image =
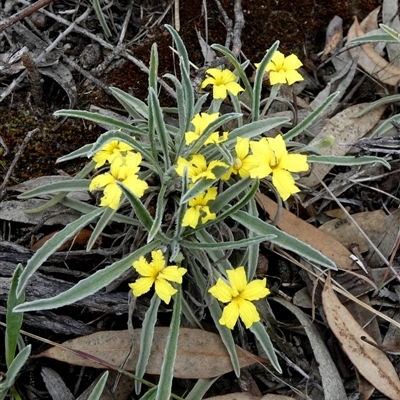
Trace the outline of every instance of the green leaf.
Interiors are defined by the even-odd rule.
[[[56,162],[57,163],[63,162],[82,157],[88,157],[88,155],[93,145],[94,144],[86,144],[80,148],[68,154],[57,159]]]
[[[310,162],[325,164],[330,164],[346,166],[363,165],[365,164],[378,163],[382,164],[389,169],[391,169],[391,165],[382,157],[370,156],[362,156],[358,157],[354,156],[329,156],[309,155],[307,157],[307,161]]]
[[[163,361],[161,369],[160,378],[158,385],[156,400],[169,400],[172,392],[172,385],[175,361],[176,360],[178,344],[180,320],[182,307],[181,300],[181,286],[179,285],[178,291],[174,297],[174,304],[170,327],[165,348]]]
[[[387,96],[377,100],[371,103],[357,114],[354,118],[357,118],[368,113],[374,109],[383,105],[387,104],[396,103],[400,101],[400,94],[396,94],[396,95]]]
[[[66,225],[64,229],[58,232],[51,238],[38,250],[35,253],[28,262],[20,277],[17,290],[17,296],[19,297],[25,289],[28,283],[28,280],[50,255],[57,251],[58,248],[91,222],[101,214],[104,212],[104,209],[99,208],[86,215],[81,216],[78,220]]]
[[[96,225],[96,226],[91,235],[88,241],[86,248],[87,251],[90,251],[101,233],[102,233],[104,229],[109,223],[112,218],[116,212],[116,211],[108,207],[105,207],[104,211]]]
[[[379,23],[379,27],[383,30],[390,36],[394,39],[397,41],[395,42],[400,42],[400,33],[393,29],[387,25],[381,23],[380,25]]]
[[[130,115],[133,119],[139,119],[143,118],[148,121],[149,115],[149,110],[147,105],[142,101],[135,97],[134,97],[118,88],[114,87],[109,87],[113,95],[120,103]]]
[[[283,137],[285,141],[289,141],[298,135],[302,132],[315,121],[318,117],[322,115],[325,110],[330,106],[339,94],[339,92],[334,92],[324,100],[324,102],[312,112],[302,121],[293,128],[284,134]]]
[[[89,191],[89,186],[91,181],[87,179],[72,179],[70,180],[64,180],[46,185],[40,186],[20,194],[18,197],[20,199],[26,199],[38,196],[49,194],[64,192],[68,192]]]
[[[382,137],[388,131],[393,128],[392,120],[393,121],[399,123],[400,121],[400,114],[396,114],[386,119],[376,127],[373,131],[369,136],[369,139]]]
[[[218,179],[207,179],[201,178],[203,179],[198,180],[187,192],[183,194],[181,198],[180,203],[181,206],[202,193],[211,187],[217,180]]]
[[[250,330],[255,336],[259,342],[266,353],[272,365],[276,370],[277,372],[281,374],[282,370],[276,356],[275,350],[269,336],[264,327],[260,322],[256,322],[251,325]]]
[[[142,325],[142,330],[140,338],[140,344],[138,358],[136,366],[135,373],[139,378],[143,378],[145,373],[148,362],[150,356],[154,335],[155,326],[157,319],[158,310],[161,300],[155,292],[150,302],[150,306],[146,312]],[[142,382],[138,381],[135,381],[135,388],[136,394],[140,394]]]
[[[223,145],[229,146],[236,143],[238,137],[247,138],[252,138],[260,135],[269,131],[274,128],[286,123],[290,121],[290,119],[286,117],[273,117],[249,123],[242,126],[233,130],[229,133],[228,140]]]
[[[180,241],[181,246],[188,248],[186,249],[191,249],[214,250],[221,250],[223,251],[233,249],[233,250],[242,248],[268,240],[276,238],[276,235],[271,235],[269,239],[266,239],[265,236],[255,236],[251,238],[248,238],[235,241],[225,242],[208,243],[200,242],[195,242],[184,240]]]
[[[157,44],[153,42],[151,49],[150,59],[149,72],[149,76],[148,80],[149,84],[149,90],[152,89],[156,92],[157,90],[158,67],[158,55]],[[149,120],[151,117],[151,109],[152,107],[150,101],[149,103]]]
[[[259,118],[260,108],[261,90],[262,92],[263,79],[267,65],[271,62],[272,58],[279,46],[279,41],[275,41],[273,45],[269,49],[258,66],[256,72],[253,87],[253,95],[251,107],[252,121],[257,121]]]
[[[9,389],[13,386],[20,371],[27,361],[30,355],[31,349],[31,345],[28,345],[20,352],[18,354],[14,359],[8,369],[7,374],[5,380],[0,383],[0,400],[6,399],[5,398]]]
[[[347,42],[346,43],[346,48],[351,48],[359,46],[360,44],[371,43],[376,43],[380,42],[389,43],[399,43],[399,40],[392,37],[391,35],[383,33],[384,34],[373,34],[369,35],[367,34],[361,37],[359,37],[352,39]]]
[[[167,188],[167,184],[163,184],[159,192],[157,200],[156,211],[155,218],[149,232],[147,241],[148,243],[152,241],[160,231],[165,211],[166,200],[164,196]]]
[[[294,253],[311,261],[319,264],[330,269],[337,270],[336,264],[317,250],[273,226],[259,219],[254,217],[247,213],[242,211],[238,211],[231,215],[231,217],[247,228],[253,231],[259,235],[267,235],[274,234],[278,237],[269,241],[283,248],[294,252]]]
[[[186,71],[190,71],[190,66],[188,54],[185,46],[181,38],[176,30],[171,26],[167,24],[166,23],[165,27],[170,33],[175,43],[178,53],[182,59],[183,63],[185,67]]]
[[[199,379],[185,398],[185,400],[194,400],[203,399],[204,396],[216,380],[220,378],[221,377],[215,377],[217,378],[207,379]]]
[[[112,35],[110,30],[105,19],[103,12],[101,8],[99,0],[94,0],[92,1],[94,10],[106,37],[108,38],[109,37]]]
[[[70,117],[81,118],[101,124],[109,125],[117,129],[124,129],[135,134],[140,135],[147,136],[146,132],[138,128],[114,118],[91,112],[79,110],[59,110],[53,113],[56,116],[66,116]]]
[[[247,259],[246,266],[246,272],[248,281],[251,281],[255,277],[257,268],[258,267],[260,251],[259,250],[259,243],[261,242],[256,242],[248,247]],[[256,203],[253,197],[249,202],[249,214],[258,219],[258,212]],[[248,232],[248,238],[250,239],[255,237],[255,233],[250,229]],[[268,241],[276,239],[275,235],[272,236]]]
[[[240,375],[240,365],[236,350],[236,346],[232,335],[232,331],[228,328],[220,324],[219,321],[222,315],[222,311],[218,302],[214,297],[213,299],[207,291],[207,284],[205,279],[199,268],[195,262],[191,263],[192,267],[191,269],[195,277],[196,282],[207,303],[211,315],[214,321],[215,325],[219,332],[221,338],[230,356],[230,357],[234,371],[237,377],[241,376]]]
[[[156,395],[157,393],[158,387],[156,386],[146,392],[140,399],[141,400],[155,400]]]
[[[103,373],[103,374],[96,384],[87,400],[100,400],[101,397],[107,381],[109,374],[109,372],[107,371]]]
[[[52,298],[42,299],[24,303],[14,308],[15,312],[35,311],[51,309],[62,307],[76,302],[95,293],[109,284],[121,276],[125,271],[131,267],[134,261],[150,252],[160,245],[161,241],[155,241],[140,248],[123,259],[115,262],[107,267],[80,281],[70,289]]]
[[[149,88],[149,98],[150,114],[149,118],[154,120],[155,124],[155,128],[158,134],[157,137],[160,143],[161,147],[162,155],[164,160],[165,166],[165,170],[167,170],[171,167],[171,163],[169,155],[169,142],[170,140],[169,133],[165,124],[163,115],[162,110],[160,106],[157,94],[153,88]]]
[[[13,308],[18,305],[25,301],[25,294],[23,291],[19,297],[16,294],[17,284],[22,271],[22,265],[18,264],[15,270],[12,278],[7,300],[6,327],[6,335],[5,339],[6,353],[6,365],[9,367],[14,359],[19,335],[22,324],[23,318],[23,313],[14,313]]]

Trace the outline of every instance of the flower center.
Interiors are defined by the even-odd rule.
[[[243,164],[241,159],[240,158],[236,158],[234,161],[234,163],[233,167],[235,170],[239,170],[242,166]]]

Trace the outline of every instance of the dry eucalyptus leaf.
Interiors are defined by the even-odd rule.
[[[371,44],[365,44],[363,45],[349,48],[349,53],[353,59],[358,59],[358,65],[373,77],[381,82],[393,86],[397,86],[400,74],[400,68],[399,68],[387,61],[381,56],[378,53]],[[348,32],[347,38],[348,42],[349,40],[364,36],[365,32],[360,25],[356,17],[354,17],[354,21]]]
[[[281,216],[276,225],[285,232],[318,250],[327,257],[334,262],[339,269],[351,270],[360,268],[349,257],[353,254],[338,241],[333,238],[329,235],[322,232],[312,225],[304,221],[283,208]],[[256,193],[256,200],[260,205],[269,215],[272,220],[274,219],[278,209],[277,204],[266,196],[261,193]]]
[[[74,365],[87,366],[95,368],[107,368],[102,364],[94,361],[93,357],[117,367],[123,368],[129,371],[134,371],[136,366],[140,341],[141,329],[135,329],[133,341],[128,331],[104,331],[70,340],[62,344],[64,347],[88,354],[86,359],[71,351],[60,347],[53,347],[41,353],[36,357],[48,357]],[[220,376],[233,370],[229,355],[219,335],[199,329],[180,328],[178,344],[178,350],[174,368],[174,377],[185,379],[206,379]],[[146,373],[156,375],[160,375],[168,333],[170,327],[156,327],[149,361],[147,366]],[[237,352],[241,368],[258,363],[269,363],[268,361],[244,350],[237,346]],[[127,355],[132,354],[127,360]]]
[[[372,129],[378,122],[385,109],[385,106],[378,107],[365,114],[360,117],[356,117],[361,111],[369,105],[369,103],[362,103],[348,108],[331,118],[318,135],[312,140],[310,144],[319,141],[333,135],[335,140],[332,146],[323,148],[319,150],[320,155],[339,156],[343,156],[347,154],[351,148],[350,143],[354,143]],[[318,178],[323,179],[334,166],[331,164],[323,164],[313,163],[311,173],[307,176],[302,177],[298,182],[310,188],[317,186],[320,182]]]
[[[351,215],[359,226],[386,258],[390,256],[397,241],[400,229],[400,210],[396,210],[393,214],[387,215],[382,209],[370,212],[364,212]],[[358,245],[361,253],[371,251],[364,259],[370,267],[375,268],[379,267],[383,264],[383,260],[374,252],[371,246],[353,222],[347,219],[334,219],[324,224],[318,229],[328,234],[348,248],[353,242]]]
[[[327,321],[333,333],[341,344],[344,351],[362,376],[366,379],[379,391],[391,399],[396,400],[400,399],[400,381],[396,372],[392,364],[384,352],[363,340],[360,338],[364,337],[370,342],[375,343],[372,337],[370,337],[354,319],[348,310],[341,303],[338,299],[332,288],[330,273],[326,280],[322,294],[322,298],[323,306]]]

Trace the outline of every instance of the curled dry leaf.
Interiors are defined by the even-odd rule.
[[[41,353],[36,357],[48,357],[71,364],[96,368],[105,368],[118,367],[130,371],[134,371],[136,366],[140,341],[141,329],[135,329],[133,341],[128,331],[104,331],[81,337],[64,342],[61,347],[53,347]],[[206,379],[220,376],[233,370],[229,355],[219,335],[199,329],[180,328],[177,356],[174,367],[174,377],[185,379]],[[146,373],[156,375],[160,375],[168,333],[170,327],[156,327],[149,361],[147,366]],[[237,352],[241,368],[258,363],[268,363],[268,361],[244,350],[237,346]],[[128,354],[132,355],[127,359]]]
[[[385,84],[393,86],[397,86],[400,78],[400,69],[387,61],[377,53],[371,43],[359,46],[349,48],[349,53],[353,59],[358,59],[358,65],[364,69],[368,73],[376,79]],[[360,25],[356,17],[354,17],[354,21],[348,32],[347,39],[348,41],[359,37],[364,36],[365,32]]]
[[[329,326],[336,337],[341,344],[344,351],[362,376],[366,379],[379,391],[391,399],[396,400],[400,399],[400,381],[396,372],[392,364],[384,352],[363,340],[360,338],[364,337],[370,342],[375,343],[372,337],[368,335],[354,319],[348,310],[341,304],[333,290],[330,276],[329,274],[324,286],[322,297],[323,306]]]
[[[369,132],[379,121],[386,107],[382,105],[359,117],[356,117],[361,111],[369,105],[369,103],[362,103],[348,108],[331,118],[318,135],[312,140],[310,144],[317,142],[331,136],[335,138],[334,144],[332,146],[319,149],[319,154],[333,156],[343,156],[347,154],[351,148],[349,144],[355,142]],[[334,166],[331,164],[320,164],[316,163],[312,165],[311,173],[307,176],[302,177],[298,182],[308,187],[315,187],[320,183],[320,179],[323,179]]]

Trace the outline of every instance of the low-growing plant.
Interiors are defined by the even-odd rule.
[[[139,277],[129,285],[135,297],[154,291],[143,322],[140,351],[136,367],[136,376],[143,377],[150,354],[158,308],[162,302],[168,305],[173,301],[170,329],[158,389],[152,389],[152,398],[165,399],[170,398],[181,313],[193,327],[202,328],[202,324],[189,298],[195,298],[204,303],[229,353],[235,374],[239,376],[240,368],[232,331],[239,324],[244,324],[258,340],[276,371],[282,371],[269,336],[258,312],[270,292],[265,278],[259,279],[256,274],[260,242],[269,241],[325,268],[336,269],[334,263],[318,251],[259,218],[255,198],[261,178],[265,180],[283,201],[300,190],[296,184],[297,174],[308,171],[310,157],[301,153],[301,146],[291,146],[291,141],[319,117],[335,98],[335,93],[298,125],[290,128],[290,120],[286,117],[264,117],[281,85],[290,85],[303,79],[297,70],[302,64],[294,54],[286,57],[277,50],[278,42],[274,43],[257,66],[252,84],[245,72],[249,62],[241,64],[230,50],[220,45],[212,45],[213,49],[221,53],[232,68],[210,68],[201,86],[203,90],[211,86],[211,102],[206,106],[210,93],[200,94],[191,85],[189,59],[184,45],[176,31],[168,25],[179,55],[180,79],[170,73],[163,76],[174,84],[177,98],[176,107],[166,109],[161,107],[158,96],[157,72],[158,68],[157,46],[153,45],[151,53],[148,98],[146,103],[116,88],[110,90],[129,114],[131,123],[85,111],[59,110],[55,115],[82,118],[114,127],[99,137],[97,141],[61,158],[59,162],[81,157],[92,158],[86,167],[69,181],[47,185],[24,193],[21,199],[46,194],[52,197],[45,207],[59,202],[82,213],[81,217],[68,225],[44,244],[28,262],[19,279],[17,296],[21,295],[33,274],[57,248],[90,223],[97,222],[87,246],[90,250],[105,227],[112,222],[120,222],[141,229],[146,243],[121,259],[82,280],[69,290],[55,297],[23,303],[15,307],[14,311],[35,311],[60,307],[73,303],[100,290],[133,267]],[[327,162],[346,165],[380,161],[375,157],[354,159],[348,158],[321,157],[313,155],[313,162]],[[101,192],[98,205],[91,205],[65,196],[69,191]],[[267,71],[272,87],[268,101],[261,101],[263,80]],[[246,237],[236,238],[230,231],[233,226],[240,227]],[[222,112],[221,105],[229,97],[233,109],[229,112]],[[267,135],[273,129],[285,129],[286,133],[271,137]],[[155,204],[155,212],[148,210],[149,199]],[[190,283],[191,297],[185,295],[184,290]],[[241,99],[245,99],[248,112],[244,114]],[[140,392],[141,384],[136,382],[136,392]]]

